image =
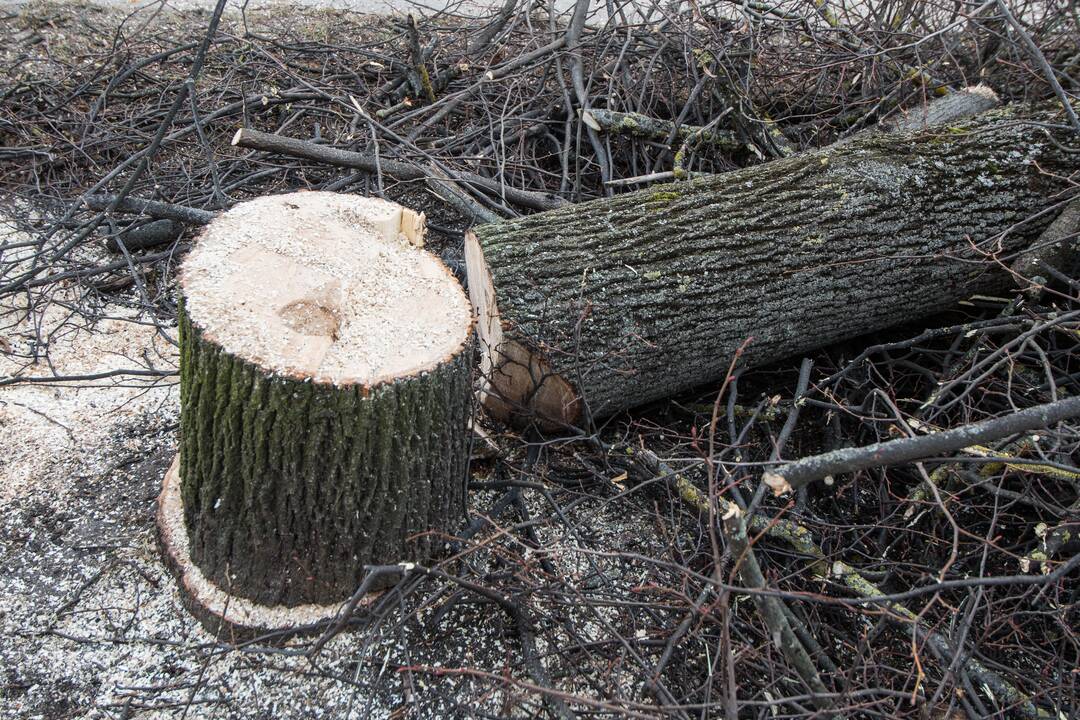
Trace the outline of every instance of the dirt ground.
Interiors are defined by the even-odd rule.
[[[236,646],[207,632],[184,608],[173,580],[160,559],[153,516],[162,476],[176,452],[179,394],[175,377],[129,377],[0,386],[0,645],[0,718],[50,720],[64,718],[308,718],[461,717],[486,712],[500,716],[531,716],[537,706],[473,678],[414,673],[409,667],[469,667],[512,676],[521,672],[514,630],[489,608],[461,602],[438,614],[431,624],[390,622],[370,630],[339,635],[312,661],[288,647]],[[176,369],[175,347],[135,310],[135,294],[119,294],[111,304],[97,308],[96,323],[72,322],[61,292],[43,313],[5,312],[0,334],[0,378],[106,374],[119,368]],[[601,532],[626,536],[624,513],[602,503],[591,511]],[[26,241],[5,223],[0,228],[1,243]],[[435,614],[429,607],[417,619]]]
[[[158,551],[154,514],[162,477],[176,451],[179,403],[176,378],[122,378],[75,382],[0,386],[0,619],[0,719],[123,718],[352,718],[531,717],[539,710],[537,700],[475,673],[524,679],[519,641],[514,626],[490,605],[445,601],[449,593],[437,587],[390,619],[363,630],[340,634],[310,661],[301,653],[303,638],[283,647],[232,644],[233,638],[211,635],[188,613]],[[4,327],[0,340],[17,355],[32,354],[34,336],[47,338],[48,358],[31,365],[4,358],[0,376],[87,375],[138,366],[169,370],[177,365],[173,346],[126,306],[122,294],[115,305],[99,308],[100,320],[92,326],[73,327],[59,295],[45,312]],[[575,506],[572,518],[596,546],[645,554],[662,552],[659,540],[648,528],[648,508],[596,499]],[[598,572],[623,584],[645,576],[628,563],[594,558],[568,547],[549,556],[565,577],[583,579]],[[576,637],[599,639],[614,618],[597,611],[576,624]],[[472,512],[485,512],[492,499],[484,492],[471,494]],[[4,242],[26,240],[7,229]],[[441,674],[440,668],[469,668],[468,672]]]
[[[757,154],[693,150],[691,169],[712,173],[732,170],[785,151],[760,129],[777,125],[796,147],[813,148],[922,104],[931,78],[909,73],[942,47],[942,86],[965,87],[976,75],[1013,103],[1046,101],[1054,95],[1016,38],[985,56],[980,38],[921,27],[899,46],[872,21],[848,31],[806,3],[784,21],[729,25],[727,16],[749,6],[727,3],[706,19],[697,3],[663,0],[666,21],[646,28],[633,17],[600,24],[606,4],[596,0],[585,44],[569,52],[548,51],[493,83],[485,69],[509,68],[566,22],[537,12],[543,0],[518,5],[503,38],[478,53],[470,48],[491,14],[470,22],[454,15],[475,6],[432,0],[418,24],[438,51],[436,68],[456,68],[435,104],[410,105],[403,21],[326,8],[402,11],[404,0],[273,0],[232,0],[188,107],[166,120],[214,1],[0,2],[0,123],[0,261],[6,285],[0,313],[0,718],[438,718],[812,716],[811,695],[741,574],[743,559],[719,533],[710,500],[758,491],[763,466],[981,421],[1077,391],[1080,307],[1072,270],[1038,300],[980,295],[945,313],[743,373],[601,422],[592,437],[543,435],[492,426],[472,465],[467,525],[475,530],[440,575],[415,572],[356,630],[336,635],[314,656],[310,637],[272,646],[208,631],[189,614],[156,546],[155,509],[163,475],[178,449],[175,261],[200,232],[190,223],[167,252],[139,254],[137,273],[103,246],[130,220],[72,206],[109,172],[139,158],[163,123],[178,125],[145,174],[132,180],[132,194],[214,211],[249,198],[303,187],[380,195],[428,214],[430,248],[462,277],[462,232],[473,213],[436,197],[424,183],[360,173],[229,145],[238,126],[345,146],[502,177],[509,186],[556,192],[576,203],[602,194],[604,175],[637,181],[676,163],[677,145],[626,137],[592,147],[582,117],[573,111],[571,57],[590,57],[590,102],[703,127],[726,117]],[[1051,527],[1074,520],[1080,432],[1074,423],[1034,437],[1002,440],[992,465],[980,445],[925,468],[899,465],[828,477],[794,499],[762,497],[750,519],[767,519],[752,552],[805,640],[846,717],[1010,717],[1019,706],[1064,719],[1076,706],[1076,563],[1047,550]],[[1071,39],[1053,17],[1032,30],[1055,67],[1076,67]],[[497,195],[471,190],[457,198],[516,215]],[[115,175],[98,189],[118,193],[125,175]],[[361,121],[387,110],[385,130]],[[948,2],[929,20],[952,23]]]

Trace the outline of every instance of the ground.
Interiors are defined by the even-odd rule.
[[[451,0],[429,0],[414,3],[407,0],[250,0],[246,3],[236,0],[230,0],[229,10],[238,10],[242,5],[251,10],[277,9],[285,13],[289,8],[304,7],[341,9],[364,13],[394,13],[414,11],[428,13],[453,7],[458,12],[466,13],[499,4],[496,0],[477,0],[462,2]],[[216,0],[166,0],[165,5],[170,8],[179,10],[198,9],[213,10]],[[97,0],[94,4],[119,8],[137,8],[159,4],[161,0]],[[0,0],[0,8],[25,5],[27,0]],[[555,7],[561,9],[573,7],[573,0],[556,0]],[[593,5],[604,5],[594,1]]]
[[[452,680],[454,691],[435,691],[440,682],[398,670],[405,665],[472,665],[500,673],[517,663],[511,629],[491,620],[491,610],[459,603],[416,639],[413,627],[390,627],[341,635],[329,643],[315,661],[287,654],[288,648],[232,648],[204,629],[187,611],[157,548],[154,514],[161,479],[176,450],[179,398],[176,378],[105,378],[96,381],[0,386],[0,608],[0,718],[197,718],[388,717],[409,708],[415,717],[460,716],[459,701],[511,712],[514,705],[507,694],[480,690],[471,679]],[[59,296],[43,315],[31,315],[14,324],[7,313],[0,341],[14,356],[40,354],[39,362],[0,357],[0,375],[86,375],[139,366],[175,371],[176,348],[119,296],[117,304],[98,308],[99,321],[91,326],[72,322]],[[362,9],[405,9],[404,3],[316,2],[306,4]],[[4,243],[26,239],[3,226]],[[214,4],[182,0],[183,6]]]
[[[0,504],[0,718],[194,718],[403,717],[465,717],[483,708],[497,716],[530,716],[536,709],[535,700],[522,700],[482,677],[433,675],[440,666],[515,676],[521,674],[520,649],[514,627],[489,605],[449,602],[438,588],[385,624],[335,637],[313,661],[298,653],[306,641],[299,638],[292,646],[234,645],[206,631],[188,612],[158,552],[154,515],[161,479],[176,450],[178,390],[174,377],[53,384],[21,384],[0,388]],[[40,335],[49,338],[49,361],[57,375],[83,375],[139,364],[166,370],[176,367],[175,349],[149,325],[139,323],[122,304],[100,309],[107,318],[88,329],[70,328],[61,301],[38,319]],[[594,498],[571,510],[578,527],[599,547],[646,552],[653,533],[626,514],[627,505]],[[605,564],[569,549],[549,555],[566,577],[583,577]],[[16,351],[27,350],[35,329],[25,324],[6,328],[2,340]],[[582,637],[600,638],[613,615],[586,618],[575,631]],[[483,512],[490,503],[490,492],[473,493],[473,512]],[[24,375],[47,374],[45,360],[37,367],[22,367]],[[0,374],[12,375],[21,368],[5,358]],[[611,562],[620,575],[633,571],[631,563]]]
[[[108,271],[102,227],[45,264],[32,292],[16,286],[0,305],[0,694],[0,718],[538,717],[559,717],[563,697],[575,712],[614,716],[706,716],[731,702],[739,716],[800,716],[812,714],[791,663],[779,654],[740,568],[706,518],[706,489],[719,499],[754,491],[762,467],[832,449],[858,448],[932,427],[956,427],[1077,392],[1079,311],[1073,270],[1038,299],[978,297],[936,318],[813,352],[805,360],[807,392],[798,391],[799,356],[602,422],[595,435],[556,438],[487,427],[499,451],[478,440],[469,501],[472,534],[441,576],[416,572],[354,631],[335,636],[315,655],[310,639],[254,643],[206,631],[187,611],[158,554],[154,502],[177,437],[174,258],[136,256],[144,272]],[[793,501],[765,497],[754,516],[768,521],[752,552],[810,647],[817,643],[844,717],[1006,717],[1020,705],[986,686],[968,658],[992,668],[1053,718],[1076,715],[1077,554],[1031,563],[1051,525],[1075,521],[1080,429],[1066,424],[1035,439],[1006,438],[992,448],[1013,461],[986,464],[982,451],[924,465],[869,469],[813,486]],[[198,143],[192,119],[132,192],[213,210],[258,195],[305,187],[383,192],[376,179],[229,146],[238,125],[420,158],[431,151],[458,170],[482,168],[525,188],[555,190],[576,202],[601,194],[600,157],[569,107],[569,54],[546,55],[497,83],[483,82],[458,116],[433,117],[491,68],[544,40],[533,24],[536,4],[521,5],[506,39],[471,59],[468,47],[484,22],[428,15],[419,26],[438,43],[440,68],[471,62],[435,104],[390,112],[385,138],[433,123],[408,153],[401,142],[369,142],[353,106],[390,110],[393,98],[375,93],[409,53],[392,21],[252,0],[242,20],[235,2],[197,86],[200,113],[244,97],[243,107],[204,126],[210,138]],[[703,126],[719,115],[746,132],[762,107],[800,147],[814,147],[874,121],[870,107],[920,107],[926,88],[904,68],[935,55],[938,40],[964,62],[934,67],[956,88],[977,75],[1012,102],[1045,101],[1053,95],[1017,44],[987,64],[979,41],[936,30],[886,51],[871,24],[854,51],[826,19],[792,19],[766,29],[702,25],[702,6],[682,3],[682,13],[647,28],[617,21],[585,33],[592,101],[671,120],[690,107],[686,121]],[[147,146],[190,63],[182,54],[104,89],[133,59],[202,38],[211,0],[177,1],[200,12],[156,15],[159,31],[145,34],[138,23],[117,52],[115,23],[132,4],[110,0],[108,13],[69,3],[0,12],[9,41],[0,46],[0,131],[0,203],[29,235],[0,230],[0,261],[7,279],[26,270],[40,232],[52,227],[51,251],[94,212],[80,210],[73,223],[52,223],[108,170]],[[387,197],[428,213],[433,249],[460,272],[462,218],[417,182],[387,183]],[[623,178],[670,165],[678,148],[611,140],[610,171]],[[1035,30],[1054,67],[1071,67],[1075,37],[1056,21]],[[693,171],[721,172],[756,159],[704,154]],[[730,81],[750,66],[756,80],[731,114]],[[956,653],[936,657],[916,636],[937,632]],[[703,31],[728,49],[702,64]],[[857,594],[905,598],[899,615]],[[280,89],[327,86],[304,103]],[[248,34],[256,8],[273,31]],[[717,90],[693,104],[694,85]],[[505,120],[524,129],[505,142]],[[219,189],[214,167],[233,181]],[[175,253],[199,231],[189,227]]]

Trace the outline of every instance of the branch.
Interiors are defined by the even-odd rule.
[[[141,250],[170,243],[177,239],[181,231],[181,227],[172,220],[161,219],[152,221],[138,227],[125,229],[106,240],[105,245],[106,249],[114,253],[122,253],[121,240],[124,248],[129,251]]]
[[[429,104],[435,102],[435,95],[430,76],[424,61],[424,54],[420,46],[419,34],[414,15],[410,12],[407,17],[407,33],[409,41],[412,70],[417,77],[420,88]]]
[[[988,86],[980,84],[962,89],[934,99],[926,105],[907,112],[899,118],[881,123],[880,129],[890,132],[910,132],[958,122],[975,116],[999,106],[1001,102],[997,94]]]
[[[119,200],[111,209],[115,212],[130,214],[141,214],[158,219],[166,219],[193,225],[206,225],[215,217],[216,213],[187,206],[128,197]],[[84,199],[87,207],[93,210],[106,210],[116,199],[117,195],[90,195]]]
[[[820,710],[827,710],[831,704],[827,697],[828,691],[807,651],[790,624],[782,601],[775,597],[755,594],[752,599],[768,628],[773,641],[813,694],[813,703]],[[766,589],[766,583],[749,542],[742,512],[732,504],[723,518],[723,530],[731,549],[740,582],[750,589]]]
[[[1038,713],[1031,700],[993,670],[984,665],[963,648],[955,648],[946,637],[928,628],[921,618],[898,601],[900,594],[888,595],[853,567],[841,561],[828,562],[828,556],[814,540],[810,531],[798,523],[782,518],[771,518],[759,512],[743,519],[750,529],[786,543],[799,553],[812,559],[811,571],[823,581],[840,583],[867,601],[879,603],[889,611],[884,617],[895,623],[910,622],[917,633],[946,664],[959,660],[960,666],[976,680],[984,690],[997,699],[1005,699],[1018,717],[1037,718]],[[708,516],[711,500],[686,477],[674,471],[650,451],[627,448],[633,459],[631,467],[648,478],[666,478],[683,502],[703,516]],[[739,511],[735,504],[720,496],[714,496],[718,508],[726,516]],[[1048,580],[1064,577],[1072,568],[1067,563],[1043,578]],[[947,583],[939,583],[936,590],[945,589]],[[1007,578],[1010,584],[1021,578]]]
[[[374,156],[313,143],[306,141],[245,128],[241,128],[233,137],[232,145],[250,149],[265,151],[337,166],[353,168],[373,173],[380,168],[382,172],[402,180],[425,180],[432,176],[427,170],[411,163],[380,157],[377,161]],[[514,204],[537,210],[553,209],[568,204],[566,200],[550,194],[511,188],[498,181],[468,172],[453,172],[453,179],[481,189],[496,197],[501,197]]]
[[[592,108],[582,111],[582,120],[596,131],[611,134],[619,134],[664,142],[673,137],[678,140],[683,141],[693,138],[698,142],[714,145],[727,151],[736,151],[744,148],[731,131],[713,130],[700,126],[686,125],[677,126],[671,121],[656,119],[637,113],[631,113]]]
[[[798,460],[773,471],[764,472],[763,480],[773,491],[775,495],[781,495],[820,479],[837,474],[853,472],[879,466],[895,465],[955,452],[968,447],[1000,439],[1012,435],[1045,427],[1069,418],[1080,416],[1080,397],[1073,397],[1019,411],[1010,415],[991,419],[929,435],[877,443],[857,448],[844,448]]]

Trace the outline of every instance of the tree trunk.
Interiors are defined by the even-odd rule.
[[[420,240],[417,215],[382,201],[323,193],[299,193],[247,202],[214,220],[181,271],[185,298],[180,312],[181,394],[180,491],[192,562],[221,590],[267,605],[326,604],[349,597],[361,581],[364,565],[426,560],[444,542],[440,533],[455,531],[462,517],[471,393],[471,311],[458,283],[434,257],[407,242]]]
[[[1062,110],[1011,108],[988,113],[959,126],[865,135],[831,147],[716,176],[676,183],[476,228],[465,240],[470,295],[477,310],[488,408],[505,419],[521,408],[556,422],[573,424],[666,396],[723,377],[739,347],[748,342],[744,360],[756,366],[945,309],[972,294],[1003,288],[1008,276],[987,255],[1003,259],[1026,247],[1053,217],[1046,212],[1067,189],[1066,177],[1080,168],[1080,156],[1061,147],[1076,143],[1061,126]]]

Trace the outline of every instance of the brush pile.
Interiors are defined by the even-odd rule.
[[[307,654],[311,671],[356,692],[378,693],[385,676],[354,675],[357,665],[317,662],[333,635],[351,626],[435,646],[447,637],[446,618],[513,639],[504,655],[478,652],[435,665],[395,659],[398,676],[423,679],[413,706],[479,716],[748,717],[1075,717],[1080,711],[1080,543],[1080,351],[1080,276],[1073,247],[1080,231],[1073,176],[1049,213],[1061,216],[1046,243],[1066,250],[1016,266],[1014,255],[987,253],[980,262],[1017,269],[1016,292],[973,297],[948,312],[762,368],[744,370],[737,355],[723,382],[575,428],[510,428],[491,421],[474,443],[468,511],[445,562],[406,570],[375,568],[381,583],[397,581],[369,615],[348,616],[282,649],[267,637],[258,657]],[[125,359],[108,378],[56,376],[48,370],[49,337],[10,330],[59,303],[77,324],[90,326],[123,308],[172,338],[176,323],[175,263],[208,220],[241,200],[292,190],[330,190],[384,197],[428,213],[432,247],[463,277],[463,231],[473,226],[678,180],[770,162],[897,121],[950,91],[983,83],[1005,102],[1063,107],[1064,152],[1080,153],[1080,15],[1069,0],[989,2],[628,2],[600,7],[509,1],[476,17],[458,7],[379,18],[329,11],[293,18],[282,10],[173,14],[156,5],[122,16],[90,7],[33,4],[0,18],[0,198],[10,222],[32,239],[0,246],[0,348],[27,369],[0,382],[171,381],[176,369]],[[1032,407],[1057,408],[1040,423],[1000,424],[982,439],[907,457],[868,447],[1011,418]],[[845,461],[803,482],[784,487],[785,463],[826,453]]]

